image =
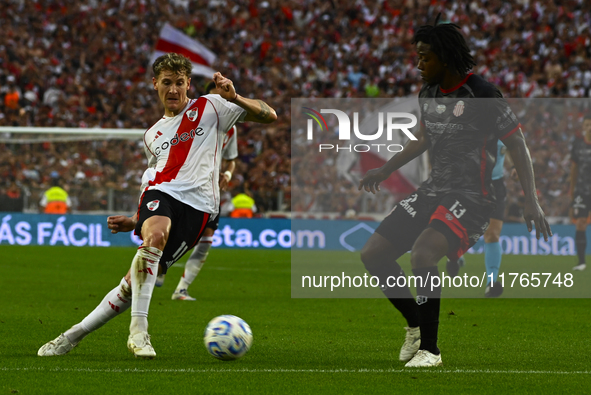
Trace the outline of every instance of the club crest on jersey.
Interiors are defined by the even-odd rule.
[[[439,105],[437,105],[436,110],[437,113],[440,114],[444,113],[446,110],[446,106],[441,104]]]
[[[145,206],[151,211],[155,211],[157,209],[158,209],[160,201],[158,200],[154,200],[150,202]]]
[[[423,108],[423,112],[426,112],[428,108],[428,103],[424,103]]]
[[[194,122],[197,118],[198,114],[198,110],[196,109],[192,109],[186,112],[186,114],[188,119],[192,122]]]
[[[453,112],[453,114],[457,117],[461,116],[462,115],[464,111],[465,105],[463,101],[458,101],[455,106]]]

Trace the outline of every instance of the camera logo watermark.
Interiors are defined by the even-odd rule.
[[[337,116],[338,126],[338,139],[349,141],[352,139],[351,128],[356,139],[364,141],[374,141],[382,138],[385,123],[386,140],[389,142],[393,140],[393,131],[398,130],[402,131],[410,140],[418,140],[409,130],[417,125],[417,118],[414,114],[405,112],[378,112],[378,129],[372,134],[363,134],[359,129],[359,112],[353,112],[353,123],[351,123],[350,117],[344,111],[336,109],[320,109],[320,112],[308,107],[302,107],[305,114],[311,117],[307,122],[307,140],[314,140],[314,120],[322,132],[329,130],[328,124],[322,114],[331,114]],[[403,147],[401,144],[386,144],[382,143],[362,144],[337,145],[331,144],[319,144],[319,152],[330,150],[356,152],[380,151],[380,149],[386,150],[393,153],[402,151]],[[411,120],[405,123],[397,123],[401,119]],[[384,123],[384,115],[386,119]]]

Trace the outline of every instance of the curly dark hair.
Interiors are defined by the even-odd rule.
[[[464,37],[462,34],[458,25],[451,23],[444,23],[438,24],[441,13],[436,18],[434,25],[422,25],[416,32],[413,38],[412,44],[420,42],[430,45],[430,49],[442,62],[446,64],[450,70],[455,71],[461,75],[467,74],[476,64]]]

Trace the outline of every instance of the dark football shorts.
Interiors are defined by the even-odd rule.
[[[493,180],[492,183],[494,188],[496,199],[496,208],[491,214],[490,218],[496,219],[502,221],[504,221],[505,208],[506,204],[506,196],[507,196],[505,183],[503,178],[499,178],[501,179]]]
[[[199,241],[211,214],[198,210],[175,199],[163,192],[156,190],[148,190],[143,195],[138,208],[138,220],[135,229],[135,234],[139,236],[142,240],[141,229],[144,222],[149,218],[156,215],[171,218],[171,228],[169,236],[160,261],[160,265],[162,270],[162,275],[166,273],[168,268],[177,261]]]
[[[494,208],[494,203],[486,202],[479,204],[458,193],[450,193],[446,195],[433,197],[427,195],[420,190],[399,202],[377,228],[376,232],[388,240],[399,251],[410,251],[418,237],[427,227],[431,227],[444,235],[448,241],[449,247],[447,255],[450,259],[458,259],[472,246],[478,241],[488,227],[490,215]]]
[[[574,196],[575,196],[573,200],[571,205],[573,209],[573,218],[577,219],[578,218],[587,218],[589,215],[591,207],[591,195],[582,194],[575,192]]]
[[[219,221],[221,210],[221,203],[220,201],[220,206],[217,214],[214,219],[211,220],[207,223],[206,228],[212,229],[213,231],[217,230],[219,225]]]

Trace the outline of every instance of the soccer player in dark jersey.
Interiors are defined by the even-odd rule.
[[[359,188],[375,194],[380,185],[391,173],[429,149],[432,166],[430,177],[411,195],[397,204],[372,235],[361,252],[361,258],[369,273],[379,278],[384,294],[403,315],[408,323],[406,338],[398,359],[408,362],[406,367],[423,367],[442,365],[441,353],[437,345],[441,288],[432,278],[440,274],[436,265],[444,255],[456,260],[484,234],[495,205],[491,174],[496,158],[497,140],[501,139],[511,155],[525,194],[524,218],[529,232],[535,223],[536,237],[542,236],[547,240],[551,231],[537,199],[531,158],[518,121],[497,88],[480,77],[469,72],[475,64],[465,40],[456,24],[438,24],[434,26],[426,25],[419,28],[413,39],[418,55],[418,67],[424,84],[419,94],[421,122],[416,141],[409,141],[401,152],[393,157],[382,167],[368,171],[359,183]],[[415,302],[408,287],[388,287],[388,278],[406,275],[395,260],[410,250],[413,274],[417,277],[417,297]]]
[[[585,258],[587,243],[586,229],[591,208],[591,116],[585,116],[583,123],[583,134],[582,138],[578,138],[574,141],[571,153],[572,166],[571,164],[570,193],[573,198],[572,205],[572,215],[575,221],[576,230],[575,237],[576,248],[578,259],[578,263],[572,270],[584,270],[586,266]]]

